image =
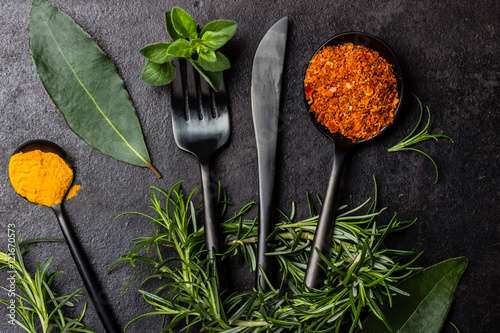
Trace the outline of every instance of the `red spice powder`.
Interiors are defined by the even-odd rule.
[[[315,119],[326,127],[333,133],[340,133],[354,142],[363,139],[367,140],[380,133],[381,128],[388,124],[393,122],[395,110],[399,101],[397,91],[397,82],[391,65],[375,51],[363,46],[346,43],[339,45],[326,47],[318,52],[310,62],[305,78],[305,94],[310,107],[310,112],[314,113]]]

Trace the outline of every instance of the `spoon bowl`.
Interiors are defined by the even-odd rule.
[[[333,133],[325,126],[317,121],[313,113],[309,112],[310,117],[317,128],[325,135],[334,141],[336,145],[349,146],[366,142],[378,137],[388,130],[393,125],[396,118],[400,111],[404,95],[404,85],[401,67],[394,53],[387,44],[377,37],[363,32],[347,32],[335,36],[329,39],[316,50],[312,58],[319,52],[326,47],[341,45],[347,43],[364,46],[374,51],[378,52],[380,56],[386,60],[392,67],[396,79],[397,89],[397,94],[400,101],[394,111],[394,115],[393,122],[381,128],[379,134],[373,135],[371,139],[359,139],[354,142],[350,139],[339,133]]]
[[[57,155],[61,160],[56,163],[66,164],[65,169],[69,172],[71,172],[71,178],[69,184],[67,177],[63,184],[59,184],[34,182],[35,183],[30,182],[33,187],[37,189],[36,194],[39,190],[42,193],[53,193],[54,196],[48,197],[46,199],[38,200],[38,198],[33,195],[29,195],[27,191],[24,193],[19,192],[25,192],[26,188],[22,185],[21,188],[15,188],[17,193],[26,200],[31,202],[46,206],[50,206],[55,202],[62,202],[66,196],[73,183],[74,178],[72,174],[73,172],[72,164],[64,150],[59,146],[53,142],[46,140],[38,139],[40,140],[34,140],[28,141],[18,147],[11,156],[11,161],[14,156],[19,153],[26,154],[35,151],[40,151],[43,153],[49,153]],[[50,187],[55,189],[56,186],[60,189],[57,191],[50,191]],[[9,165],[9,169],[13,167],[10,161]],[[44,162],[44,167],[48,166]],[[27,194],[27,198],[24,194]]]
[[[49,206],[55,214],[71,254],[89,295],[104,327],[107,332],[121,332],[116,323],[109,306],[109,302],[105,299],[103,292],[100,287],[96,276],[89,262],[81,245],[73,231],[66,217],[62,206],[62,202]],[[14,151],[13,155],[21,152],[25,153],[36,150],[39,150],[45,153],[54,153],[61,157],[71,169],[72,166],[65,151],[58,145],[50,141],[44,140],[33,140],[25,143],[20,146]],[[71,185],[66,190],[67,193]],[[66,195],[64,192],[63,200]]]
[[[68,160],[66,152],[58,145],[51,141],[40,139],[36,139],[38,140],[33,140],[25,142],[16,149],[13,154],[14,155],[20,152],[25,153],[31,151],[38,150],[49,153],[49,152],[54,153],[58,155],[71,167],[71,165]]]
[[[333,231],[337,207],[337,198],[339,189],[343,163],[347,154],[353,147],[370,141],[380,136],[384,133],[394,124],[395,120],[401,109],[403,98],[404,89],[402,72],[398,61],[394,53],[385,43],[375,36],[360,32],[347,32],[332,37],[320,46],[313,56],[326,47],[339,45],[347,43],[351,43],[355,45],[361,45],[378,52],[380,56],[389,62],[392,66],[397,85],[398,104],[394,111],[394,115],[392,122],[381,128],[379,133],[373,136],[369,139],[359,139],[354,141],[339,133],[334,133],[328,128],[317,121],[314,114],[309,112],[310,117],[317,128],[325,135],[333,141],[335,148],[332,170],[328,184],[327,190],[318,222],[312,245],[304,282],[307,288],[312,289],[316,289],[322,286],[324,281],[325,271],[318,265],[323,262],[318,252],[329,258]]]

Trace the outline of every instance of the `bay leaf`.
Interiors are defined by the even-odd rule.
[[[400,295],[393,297],[393,304],[391,308],[389,302],[385,302],[380,308],[394,332],[403,333],[437,333],[441,330],[449,310],[457,284],[466,268],[468,263],[468,259],[463,257],[449,259],[429,267],[404,280],[397,285],[397,288],[409,293],[411,296],[406,296]],[[363,330],[359,329],[355,332],[367,332],[374,333],[391,332],[376,315],[371,314],[363,323]]]
[[[99,47],[93,38],[68,15],[44,0],[33,0],[30,14],[28,27],[30,52],[38,74],[46,90],[58,109],[62,113],[69,128],[92,147],[109,156],[129,164],[150,168],[160,178],[159,172],[152,166],[137,114],[123,82],[113,62]]]

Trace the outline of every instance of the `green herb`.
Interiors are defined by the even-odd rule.
[[[428,116],[427,123],[423,130],[416,134],[415,133],[420,125],[423,118],[424,110],[423,106],[419,98],[415,95],[413,95],[417,100],[419,105],[420,111],[420,116],[416,126],[414,128],[410,134],[394,146],[388,149],[389,152],[403,151],[407,151],[409,150],[418,152],[422,154],[428,158],[433,164],[435,168],[436,176],[434,183],[435,185],[438,180],[438,168],[436,163],[432,157],[423,151],[409,146],[411,146],[419,142],[424,141],[429,139],[433,139],[437,142],[439,137],[446,138],[453,142],[452,138],[446,135],[440,134],[428,134],[428,128],[430,124],[431,117],[430,116],[430,110],[428,106],[425,107]]]
[[[450,323],[455,329],[457,333],[461,333],[460,332],[458,328],[454,323],[450,322]]]
[[[194,190],[186,199],[178,183],[167,192],[157,187],[152,187],[155,191],[150,198],[153,209],[159,214],[154,217],[145,214],[137,213],[147,218],[154,227],[154,235],[150,237],[141,237],[131,240],[136,247],[111,266],[110,271],[118,262],[129,261],[131,265],[141,262],[148,263],[148,267],[137,272],[126,284],[122,293],[131,281],[139,275],[145,273],[150,273],[146,280],[157,278],[167,278],[173,281],[152,293],[144,290],[139,290],[145,300],[155,308],[154,312],[144,314],[131,321],[126,327],[141,318],[153,315],[173,315],[174,317],[170,324],[166,326],[165,331],[175,326],[181,322],[196,323],[200,321],[209,322],[211,326],[217,325],[221,327],[228,328],[221,304],[221,295],[218,289],[218,280],[213,274],[208,261],[202,259],[204,238],[203,231],[199,229],[194,211],[196,210],[191,200]],[[173,248],[177,251],[178,258],[166,258],[162,251],[165,246]],[[163,298],[159,296],[167,288],[171,290],[171,299]],[[157,192],[167,197],[165,202],[160,201],[157,197]],[[180,263],[179,267],[171,267],[171,263]],[[139,250],[145,250],[145,254],[139,254]]]
[[[297,221],[295,203],[291,207],[291,214],[280,211],[281,217],[269,238],[273,256],[281,266],[282,278],[280,287],[276,289],[270,285],[270,291],[265,293],[260,290],[229,294],[218,291],[218,277],[210,268],[210,261],[203,260],[204,246],[203,228],[199,228],[196,217],[197,209],[191,200],[193,191],[186,199],[178,182],[167,192],[155,186],[150,197],[155,216],[134,212],[148,219],[154,230],[153,236],[132,239],[135,248],[120,258],[110,269],[119,263],[127,261],[138,270],[125,285],[124,290],[132,280],[141,275],[146,276],[141,284],[142,288],[149,279],[166,279],[170,281],[154,291],[138,290],[154,310],[133,319],[127,327],[141,318],[157,315],[165,315],[165,332],[181,324],[186,328],[199,323],[207,329],[225,332],[278,332],[289,330],[301,332],[324,331],[339,331],[347,321],[350,333],[359,326],[361,316],[367,312],[374,313],[384,324],[389,325],[379,307],[385,302],[391,304],[396,294],[409,295],[394,285],[419,269],[411,266],[418,256],[402,263],[403,258],[414,255],[414,252],[389,249],[383,243],[388,234],[410,227],[416,221],[399,221],[395,213],[387,224],[380,224],[375,220],[383,217],[384,209],[377,209],[377,192],[374,200],[368,200],[355,208],[340,207],[333,239],[331,260],[324,258],[324,268],[327,272],[327,278],[324,288],[310,292],[303,288],[304,274],[318,217],[313,200],[307,194],[310,217]],[[257,233],[256,220],[244,217],[252,206],[253,202],[245,206],[221,224],[228,247],[225,257],[235,255],[247,262],[250,271],[255,270],[255,245]],[[165,246],[176,250],[178,258],[165,257]],[[219,196],[225,212],[229,204],[225,193],[221,191]],[[162,193],[163,201],[156,193]]]
[[[123,83],[113,63],[90,36],[66,14],[44,0],[33,0],[29,20],[29,47],[36,69],[45,88],[53,101],[64,117],[69,128],[92,147],[109,156],[126,163],[149,168],[160,178],[159,172],[152,166],[137,114]]]
[[[86,309],[86,302],[79,318],[70,318],[64,313],[65,307],[74,307],[73,301],[78,301],[77,297],[80,295],[81,288],[68,295],[59,295],[50,288],[55,277],[64,272],[46,273],[53,258],[48,259],[42,266],[37,262],[33,277],[28,271],[23,260],[23,256],[34,248],[29,247],[21,252],[20,247],[31,243],[45,241],[61,241],[49,239],[35,239],[23,241],[21,239],[9,245],[8,253],[0,252],[0,270],[4,269],[9,271],[9,280],[12,284],[8,287],[2,287],[12,299],[0,301],[9,309],[15,308],[15,313],[8,320],[30,333],[37,333],[37,327],[44,332],[49,332],[55,327],[61,332],[74,332],[93,333],[86,329],[82,322]]]
[[[393,328],[393,332],[405,332],[409,333],[416,332],[436,333],[440,332],[451,305],[454,292],[459,280],[467,266],[468,261],[465,257],[461,257],[446,260],[433,266],[427,268],[419,272],[398,284],[397,288],[404,290],[409,293],[412,297],[400,298],[395,298],[392,308],[384,304],[381,308],[387,319]],[[363,324],[363,329],[358,332],[383,333],[389,331],[380,325],[378,320],[372,314]]]
[[[171,83],[175,74],[175,69],[171,61],[176,57],[188,59],[214,90],[218,90],[220,83],[220,72],[231,67],[229,61],[218,49],[227,43],[233,36],[237,28],[237,22],[226,20],[218,20],[207,23],[199,32],[197,24],[189,14],[179,7],[173,7],[172,11],[166,11],[165,16],[166,31],[173,42],[163,42],[146,45],[139,52],[148,59],[142,72],[142,81],[152,85],[165,85]]]

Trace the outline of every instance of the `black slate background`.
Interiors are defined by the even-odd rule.
[[[7,223],[16,223],[18,237],[62,237],[52,210],[25,202],[13,191],[8,178],[8,160],[15,147],[28,140],[42,138],[52,140],[65,148],[75,162],[76,180],[83,187],[77,197],[65,204],[68,216],[102,282],[122,327],[134,317],[150,310],[136,291],[137,281],[120,297],[119,292],[134,270],[125,264],[106,274],[108,267],[131,247],[129,239],[150,233],[146,221],[130,216],[113,221],[119,213],[131,210],[148,212],[149,184],[167,188],[179,180],[185,180],[185,189],[190,190],[200,182],[197,164],[193,158],[176,147],[171,131],[169,88],[148,86],[139,80],[145,59],[137,52],[143,45],[167,39],[163,28],[163,12],[177,5],[185,9],[202,25],[216,19],[231,19],[240,23],[236,36],[223,48],[233,65],[227,72],[233,131],[229,144],[217,157],[214,170],[237,208],[257,198],[256,152],[251,114],[250,91],[252,60],[259,41],[273,23],[285,15],[290,19],[278,156],[276,197],[277,205],[287,211],[292,200],[298,202],[299,216],[306,216],[305,191],[323,195],[330,170],[333,145],[315,129],[308,117],[303,100],[301,79],[310,57],[317,47],[334,34],[354,30],[364,31],[378,36],[389,44],[398,56],[405,74],[408,91],[416,93],[432,111],[431,132],[448,134],[456,141],[423,142],[418,146],[433,156],[439,165],[440,181],[434,186],[434,168],[425,157],[415,153],[388,153],[387,149],[407,135],[418,119],[416,102],[408,94],[398,126],[381,139],[355,150],[345,165],[340,196],[341,202],[356,205],[373,195],[372,175],[377,177],[381,204],[404,219],[418,218],[418,222],[410,229],[392,236],[388,241],[395,248],[425,252],[418,263],[427,266],[452,257],[465,256],[469,258],[469,266],[459,284],[444,332],[455,332],[449,322],[456,324],[462,332],[498,332],[500,321],[498,295],[500,287],[500,185],[498,128],[500,124],[499,71],[498,63],[500,14],[498,1],[467,2],[463,1],[301,1],[235,0],[227,1],[55,0],[51,1],[74,18],[115,62],[136,107],[154,165],[164,174],[159,181],[150,171],[118,162],[95,151],[70,131],[44,89],[35,71],[28,49],[27,25],[30,2],[25,0],[5,0],[0,3],[0,222],[0,249],[7,247]],[[65,244],[40,244],[26,259],[30,265],[53,256],[52,271],[65,270],[65,274],[56,279],[57,291],[70,292],[82,285]],[[243,289],[251,288],[254,281],[245,268],[232,266],[234,284]],[[128,332],[159,332],[160,318],[151,318],[131,327]],[[99,333],[103,330],[90,304],[86,320],[89,328]],[[2,307],[0,314],[0,332],[22,332],[7,324],[6,310]],[[0,285],[7,284],[7,274],[1,272]],[[0,298],[8,297],[2,290]]]

